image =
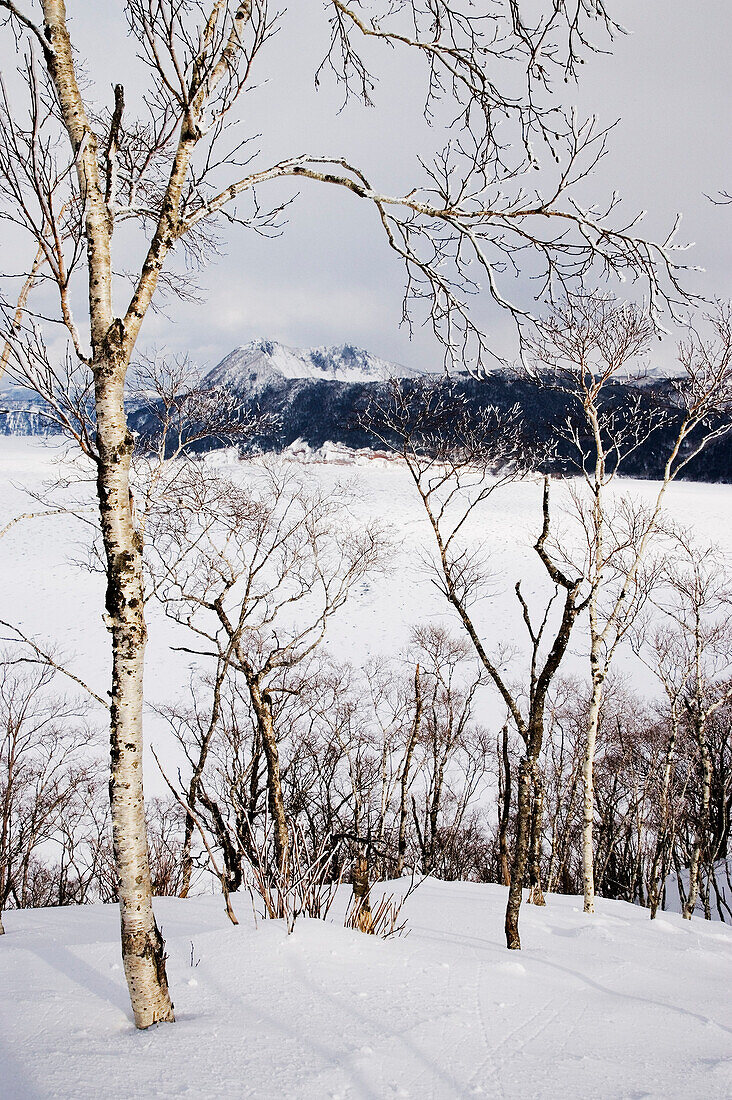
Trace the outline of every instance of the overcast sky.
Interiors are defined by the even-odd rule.
[[[732,5],[726,0],[707,0],[699,5],[678,0],[609,0],[610,9],[631,33],[615,41],[612,55],[588,58],[581,87],[568,93],[583,113],[597,113],[604,123],[622,119],[612,136],[610,154],[593,175],[592,194],[601,199],[618,189],[628,212],[646,208],[645,235],[663,237],[678,210],[685,215],[680,239],[696,242],[687,261],[705,267],[705,273],[689,277],[689,286],[708,295],[732,296],[732,206],[715,207],[704,195],[731,189],[729,44],[732,39]],[[226,232],[225,253],[202,273],[203,305],[172,304],[165,316],[148,316],[140,342],[187,350],[203,365],[213,364],[233,347],[260,335],[296,346],[352,342],[390,360],[416,366],[439,360],[439,350],[426,330],[417,331],[413,342],[399,326],[403,270],[384,243],[373,211],[349,194],[316,185],[303,187],[282,238],[267,241],[233,227]],[[276,40],[261,58],[260,87],[243,100],[243,115],[261,138],[264,160],[305,152],[344,156],[364,167],[380,190],[407,191],[417,179],[416,153],[437,143],[421,121],[419,70],[395,64],[388,56],[373,111],[356,105],[339,114],[340,95],[329,80],[316,92],[312,76],[328,41],[322,0],[293,0]],[[66,0],[75,42],[88,57],[88,71],[107,100],[109,85],[118,81],[130,88],[129,42],[123,38],[122,4],[106,0]],[[0,56],[4,68],[12,63],[6,32]],[[506,329],[505,320],[490,318],[498,333]]]

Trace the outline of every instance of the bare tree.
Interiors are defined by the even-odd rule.
[[[719,552],[712,547],[700,548],[685,532],[678,532],[674,541],[677,552],[665,572],[664,585],[654,601],[662,611],[665,621],[655,637],[651,665],[662,683],[670,708],[670,729],[666,752],[662,793],[663,829],[653,862],[652,879],[656,895],[659,869],[666,867],[668,800],[671,770],[681,720],[687,721],[696,748],[701,779],[701,789],[689,870],[689,883],[682,916],[691,920],[699,895],[700,875],[703,864],[713,876],[713,862],[718,855],[711,844],[712,761],[708,732],[713,716],[732,699],[732,689],[729,644],[732,616],[728,579]]]
[[[408,796],[413,755],[420,735],[424,709],[424,699],[420,666],[418,662],[415,666],[414,687],[414,707],[413,718],[407,739],[403,759],[401,763],[399,784],[400,788],[396,876],[400,877],[404,871],[407,843],[406,837],[408,818]]]
[[[472,750],[476,742],[481,743],[483,731],[475,722],[476,697],[483,680],[480,665],[476,667],[474,653],[469,640],[440,626],[429,624],[416,629],[413,638],[420,656],[422,711],[421,719],[424,787],[421,814],[413,797],[413,812],[423,874],[441,874],[443,859],[450,854],[450,835],[459,832],[466,809],[484,772],[484,758]]]
[[[63,839],[65,823],[80,792],[91,779],[93,762],[88,751],[89,733],[84,721],[83,706],[58,694],[53,688],[54,671],[51,666],[29,663],[19,651],[4,651],[0,656],[0,932],[2,928],[1,914],[10,899],[19,908],[32,904],[52,904],[56,899],[47,897],[35,901],[39,874],[43,877],[45,865],[38,860],[44,844]]]
[[[499,693],[526,749],[518,773],[517,827],[506,915],[506,937],[508,948],[519,949],[518,917],[531,840],[532,792],[540,791],[538,762],[543,743],[548,693],[568,646],[573,627],[584,605],[579,595],[583,576],[572,576],[552,554],[549,545],[551,523],[549,481],[544,479],[541,530],[534,547],[554,592],[536,620],[517,581],[514,592],[528,639],[529,659],[528,684],[516,689],[500,666],[507,655],[490,656],[472,617],[471,608],[490,588],[491,570],[478,549],[464,540],[466,527],[495,490],[523,473],[535,459],[523,438],[521,417],[515,409],[505,413],[487,407],[477,419],[468,412],[462,400],[430,382],[406,388],[394,382],[388,401],[373,401],[363,420],[365,426],[403,459],[421,499],[434,536],[436,583],[457,615],[486,674]]]
[[[590,26],[606,37],[618,30],[603,0],[578,5],[559,0],[532,18],[513,0],[479,16],[450,1],[358,4],[335,0],[326,3],[333,38],[325,63],[348,94],[369,102],[374,82],[366,60],[368,44],[408,51],[424,60],[427,70],[426,114],[454,121],[460,133],[415,186],[396,196],[382,192],[343,155],[307,153],[255,164],[245,136],[231,136],[236,107],[282,14],[269,12],[267,0],[210,0],[210,4],[152,0],[126,0],[127,25],[148,78],[145,117],[131,118],[121,83],[108,110],[94,105],[72,42],[63,0],[0,0],[0,10],[25,62],[27,109],[0,101],[0,199],[4,213],[31,243],[24,279],[37,279],[39,251],[58,305],[56,316],[69,340],[72,367],[64,373],[92,397],[95,413],[93,438],[65,414],[67,426],[95,466],[107,574],[106,621],[112,636],[111,791],[115,854],[120,881],[123,960],[137,1026],[174,1019],[164,967],[164,947],[152,910],[142,791],[142,701],[146,629],[143,611],[142,539],[133,514],[128,478],[133,445],[124,410],[125,377],[146,315],[161,287],[187,294],[187,282],[166,269],[178,244],[195,263],[215,247],[214,225],[234,223],[265,233],[274,227],[288,199],[263,208],[259,196],[271,180],[305,180],[353,194],[377,213],[388,244],[407,267],[406,318],[413,301],[424,299],[432,324],[452,359],[474,345],[470,360],[480,365],[488,345],[467,310],[477,284],[467,265],[475,260],[493,303],[521,319],[525,314],[498,287],[503,269],[512,269],[528,248],[537,263],[541,292],[597,269],[618,274],[629,271],[645,279],[654,309],[679,290],[670,239],[658,245],[637,235],[634,218],[617,221],[614,196],[606,209],[581,207],[572,191],[606,150],[606,132],[561,110],[551,96],[554,79],[573,76],[591,49]],[[5,326],[14,377],[33,384],[39,362],[50,370],[57,406],[63,407],[45,339],[26,311],[20,325],[11,309]],[[121,310],[113,304],[115,230],[127,221],[141,225],[146,246]],[[72,283],[77,277],[87,290],[82,321],[74,317]],[[552,167],[542,188],[534,171],[543,159]]]
[[[194,873],[203,869],[194,847],[194,830],[198,833],[210,858],[206,834],[212,837],[221,856],[222,868],[213,868],[225,895],[240,888],[244,880],[244,860],[254,860],[253,835],[263,810],[261,797],[266,785],[263,779],[261,743],[245,685],[221,661],[213,675],[194,676],[191,681],[189,702],[177,700],[157,708],[175,735],[189,765],[190,775],[185,781],[179,776],[178,788],[165,778],[185,808],[185,819],[181,857],[181,896],[186,896],[191,887]]]
[[[236,484],[189,469],[186,483],[178,481],[175,502],[155,514],[154,565],[156,592],[168,615],[189,626],[207,647],[199,651],[214,657],[220,670],[232,669],[243,674],[267,766],[267,786],[277,868],[285,876],[290,853],[278,744],[277,699],[296,693],[297,670],[320,645],[330,618],[343,606],[354,584],[376,566],[385,542],[376,524],[357,532],[346,514],[352,495],[345,486],[328,492],[310,485],[294,469],[275,463],[251,469],[252,478],[259,476],[260,485],[245,491]]]
[[[666,697],[662,767],[658,800],[659,804],[658,826],[648,878],[648,896],[651,920],[655,918],[662,898],[665,880],[669,870],[673,843],[673,826],[672,787],[677,755],[682,736],[683,704],[682,696],[688,671],[685,667],[684,654],[677,645],[673,631],[666,622],[650,630],[648,622],[641,621],[632,638],[634,651],[659,679]]]
[[[597,827],[595,853],[595,877],[598,889],[604,896],[623,899],[635,904],[646,905],[646,872],[649,843],[653,828],[652,813],[654,806],[659,741],[654,716],[644,701],[626,687],[619,678],[615,682],[609,681],[602,705],[598,730],[598,757],[595,768]]]
[[[583,880],[585,913],[594,913],[593,843],[594,805],[593,765],[604,686],[617,651],[648,594],[648,578],[642,571],[652,543],[661,526],[662,507],[668,487],[710,440],[729,431],[729,411],[732,406],[732,318],[729,307],[722,306],[707,320],[712,330],[706,338],[693,328],[678,350],[682,374],[668,383],[668,398],[663,406],[644,407],[641,394],[623,406],[613,399],[613,384],[630,376],[650,346],[654,328],[646,311],[601,294],[578,293],[555,305],[532,342],[532,366],[546,384],[560,388],[574,399],[575,411],[565,429],[579,457],[585,492],[577,491],[574,500],[586,550],[585,571],[588,591],[592,693],[589,702],[583,777]],[[614,501],[609,488],[628,457],[662,427],[671,432],[662,475],[649,508],[636,505],[626,496]]]
[[[206,685],[210,691],[211,706],[209,711],[203,714],[197,704],[198,685],[192,685],[192,708],[181,715],[180,711],[166,708],[166,717],[179,734],[179,740],[188,757],[192,770],[187,792],[185,825],[182,858],[181,897],[186,897],[190,889],[193,870],[192,848],[196,808],[200,787],[212,740],[220,723],[222,703],[222,693],[226,684],[228,670],[226,661],[217,661],[215,673]],[[189,737],[180,736],[181,728],[196,732],[192,746]],[[256,762],[253,760],[253,771],[257,773]],[[255,791],[258,774],[254,774]],[[250,817],[253,807],[249,806]]]

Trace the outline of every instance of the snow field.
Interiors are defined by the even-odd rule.
[[[345,480],[357,482],[360,515],[390,524],[395,545],[382,572],[361,582],[329,625],[324,647],[337,659],[359,665],[376,655],[400,659],[414,625],[427,620],[458,626],[456,618],[431,581],[423,560],[431,548],[431,532],[408,473],[396,463],[357,460],[351,465],[336,462],[307,462],[307,472],[327,488]],[[59,515],[19,522],[0,541],[0,616],[54,649],[60,658],[101,696],[107,692],[109,671],[109,638],[102,621],[104,578],[74,564],[86,560],[93,530],[70,516]],[[465,538],[487,557],[493,576],[491,594],[472,614],[490,649],[507,645],[507,659],[516,660],[516,680],[523,675],[523,628],[513,590],[517,578],[529,603],[538,609],[551,591],[533,548],[540,521],[541,491],[538,480],[505,486],[494,494],[466,527]],[[45,483],[71,468],[58,444],[4,436],[0,440],[0,529],[14,516],[43,508],[27,491],[41,492]],[[188,632],[167,620],[153,600],[147,606],[149,637],[146,655],[146,698],[156,706],[187,695],[191,670],[200,666],[195,657],[172,650],[173,646],[191,644]],[[700,539],[715,540],[732,552],[732,529],[729,523],[730,486],[680,483],[672,485],[666,498],[670,518],[681,524],[693,523]],[[177,753],[165,723],[150,711],[147,717],[147,742],[154,744],[164,763]],[[231,451],[209,455],[210,466],[244,482],[256,476],[256,465],[239,462]],[[580,625],[562,667],[562,674],[587,675],[586,639]],[[616,667],[636,687],[651,694],[658,690],[648,672],[620,652]],[[476,720],[490,728],[503,721],[503,709],[495,692],[485,689]],[[619,488],[649,502],[657,489],[654,482],[619,481]],[[161,795],[166,791],[152,758],[146,758],[147,791]],[[554,481],[551,492],[558,521],[566,486]],[[93,520],[93,486],[90,481],[81,491],[87,495]],[[100,747],[105,751],[106,733],[100,725]],[[282,457],[282,462],[299,461],[296,455]]]
[[[281,922],[254,922],[248,895],[233,898],[240,927],[227,923],[219,896],[156,900],[156,911],[167,941],[168,971],[178,1022],[141,1033],[134,1030],[120,962],[116,906],[8,912],[0,952],[0,1094],[6,1100],[41,1098],[133,1100],[176,1097],[323,1100],[484,1097],[523,1100],[553,1098],[725,1098],[732,1092],[732,1019],[727,1002],[732,974],[732,933],[726,928],[667,914],[651,923],[645,910],[600,899],[595,919],[584,916],[579,898],[551,896],[545,909],[522,909],[523,951],[507,953],[502,932],[505,891],[501,886],[425,881],[406,902],[410,935],[384,943],[332,923],[301,920],[289,939]]]
[[[177,1097],[332,1098],[445,1097],[561,1098],[726,1097],[732,1094],[729,992],[732,975],[732,931],[666,913],[651,923],[646,910],[600,899],[594,920],[582,915],[580,899],[552,896],[546,909],[522,908],[522,953],[507,953],[503,937],[505,890],[498,886],[426,881],[407,902],[410,936],[384,943],[332,924],[301,920],[291,938],[277,921],[254,924],[247,895],[234,900],[241,927],[228,925],[218,896],[157,900],[156,909],[169,951],[168,971],[179,1022],[144,1033],[134,1031],[120,962],[118,910],[105,906],[7,913],[0,948],[0,1099]],[[0,540],[0,616],[47,643],[101,695],[107,690],[108,636],[101,619],[104,579],[69,563],[85,556],[91,530],[66,515],[20,522]],[[393,523],[399,544],[383,573],[365,581],[333,623],[326,644],[335,657],[358,663],[377,653],[395,656],[405,647],[412,625],[429,618],[447,622],[451,616],[419,563],[430,533],[408,477],[398,466],[376,462],[345,468],[336,462],[308,465],[325,486],[354,475],[362,486],[359,509]],[[547,593],[532,547],[539,518],[539,486],[523,482],[496,493],[469,534],[488,554],[497,574],[494,594],[475,616],[490,643],[513,642],[518,622],[511,588],[520,575],[527,598]],[[0,438],[0,529],[16,515],[42,508],[23,490],[38,490],[58,470],[59,450],[35,440]],[[151,703],[162,703],[185,691],[192,658],[171,651],[181,636],[151,602],[146,690]],[[729,486],[674,484],[667,498],[671,516],[730,549]],[[146,734],[166,761],[174,750],[165,729],[151,713]],[[584,673],[586,658],[579,633],[563,671]],[[210,458],[243,480],[254,474],[227,454]],[[149,761],[146,787],[153,795],[165,789]],[[654,485],[625,482],[630,491],[650,500]],[[495,703],[487,692],[481,722],[493,724]],[[100,753],[107,737],[100,721]]]

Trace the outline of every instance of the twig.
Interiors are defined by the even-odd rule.
[[[82,680],[68,669],[61,665],[48,653],[41,649],[39,645],[28,637],[16,626],[0,619],[0,627],[13,631],[22,642],[27,645],[49,666],[74,682],[79,686],[106,710],[109,711],[109,702],[105,700],[95,692]]]

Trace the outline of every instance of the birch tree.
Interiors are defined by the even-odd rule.
[[[423,505],[432,534],[435,553],[433,580],[456,614],[486,676],[498,692],[525,749],[518,770],[517,825],[505,922],[507,948],[520,949],[519,916],[524,878],[528,866],[533,832],[536,850],[541,827],[542,784],[539,769],[549,691],[565,656],[576,621],[587,602],[581,598],[582,574],[566,569],[552,550],[549,478],[543,482],[541,530],[533,546],[553,592],[539,613],[529,606],[519,580],[514,586],[517,605],[528,639],[528,672],[525,685],[511,680],[504,666],[513,662],[505,646],[497,653],[489,652],[477,623],[475,608],[494,584],[489,562],[466,535],[495,491],[523,475],[537,458],[522,437],[522,422],[517,409],[504,412],[488,407],[477,416],[469,414],[461,398],[427,380],[406,388],[394,381],[387,401],[373,400],[363,420],[364,426],[402,458]],[[542,892],[532,882],[532,895],[537,901]],[[532,864],[538,865],[538,850]]]
[[[68,429],[94,464],[108,580],[105,619],[112,638],[111,733],[111,794],[115,857],[119,874],[123,961],[137,1026],[174,1019],[165,973],[164,946],[152,910],[142,791],[142,714],[145,641],[141,532],[136,528],[128,484],[133,441],[125,419],[124,380],[146,316],[162,289],[185,295],[189,281],[170,269],[173,249],[197,263],[214,247],[214,228],[235,225],[265,233],[276,227],[289,199],[263,197],[269,184],[279,180],[306,181],[354,196],[368,208],[406,272],[404,319],[423,308],[449,359],[464,357],[478,368],[492,348],[470,314],[471,299],[484,282],[488,301],[522,323],[531,311],[511,299],[506,281],[525,258],[540,294],[594,271],[640,276],[656,312],[680,293],[671,239],[655,243],[640,236],[635,218],[618,214],[616,198],[584,208],[573,191],[607,150],[607,130],[561,109],[553,85],[575,77],[582,60],[619,30],[604,0],[554,0],[531,7],[505,0],[486,14],[452,0],[356,3],[328,0],[315,18],[328,19],[332,42],[317,77],[331,76],[350,95],[370,104],[376,87],[370,60],[392,50],[421,58],[426,68],[425,113],[437,126],[452,125],[444,151],[398,194],[386,193],[341,151],[296,152],[270,164],[245,149],[249,139],[232,129],[241,95],[252,84],[259,56],[286,15],[262,0],[127,0],[124,13],[148,83],[140,89],[148,112],[135,118],[120,80],[107,107],[98,102],[73,43],[64,0],[0,0],[5,48],[24,57],[25,107],[6,95],[0,103],[0,199],[3,217],[29,246],[21,284],[41,277],[56,297],[54,316],[68,339],[72,373],[93,395],[93,433]],[[4,298],[22,305],[6,309],[7,374],[32,387],[54,359],[43,334],[48,328],[46,308],[32,316],[22,291]],[[142,229],[143,251],[128,283],[116,276],[118,229],[127,223]]]
[[[717,855],[710,844],[710,828],[713,769],[708,730],[715,714],[732,700],[731,664],[728,650],[732,610],[724,564],[715,547],[699,547],[685,533],[678,533],[675,542],[679,555],[667,570],[664,589],[657,600],[664,616],[666,629],[656,646],[654,666],[668,699],[671,713],[671,729],[665,763],[663,793],[663,811],[666,818],[670,771],[681,712],[688,724],[698,756],[700,795],[690,862],[688,891],[683,910],[683,918],[691,920],[699,895],[701,869],[704,864],[710,875],[714,875],[713,862]],[[665,841],[654,861],[654,887],[665,846]]]
[[[584,485],[573,497],[584,549],[589,619],[591,691],[589,699],[583,773],[582,865],[585,913],[594,913],[594,793],[593,770],[604,687],[620,644],[624,640],[648,594],[648,580],[642,569],[661,526],[663,505],[669,486],[710,441],[728,431],[732,402],[732,317],[729,306],[720,305],[707,319],[707,334],[691,328],[679,347],[679,375],[667,383],[664,403],[646,406],[641,393],[623,405],[614,400],[613,383],[638,373],[653,338],[653,324],[645,309],[595,293],[578,293],[555,305],[531,342],[532,367],[547,385],[559,387],[573,398],[575,408],[564,432],[575,448]],[[669,440],[661,476],[648,508],[636,504],[626,495],[616,496],[611,489],[627,458],[662,429]]]
[[[194,631],[189,651],[214,658],[217,667],[210,730],[215,728],[222,679],[230,669],[243,675],[266,763],[268,800],[273,832],[276,872],[285,880],[289,873],[290,846],[279,755],[278,700],[297,693],[292,677],[321,644],[331,617],[343,606],[356,584],[381,564],[387,540],[377,523],[358,531],[349,517],[354,491],[339,485],[327,491],[311,484],[294,469],[272,464],[250,470],[254,485],[248,491],[232,482],[190,469],[176,484],[176,501],[155,515],[154,559],[155,593],[169,616]]]

